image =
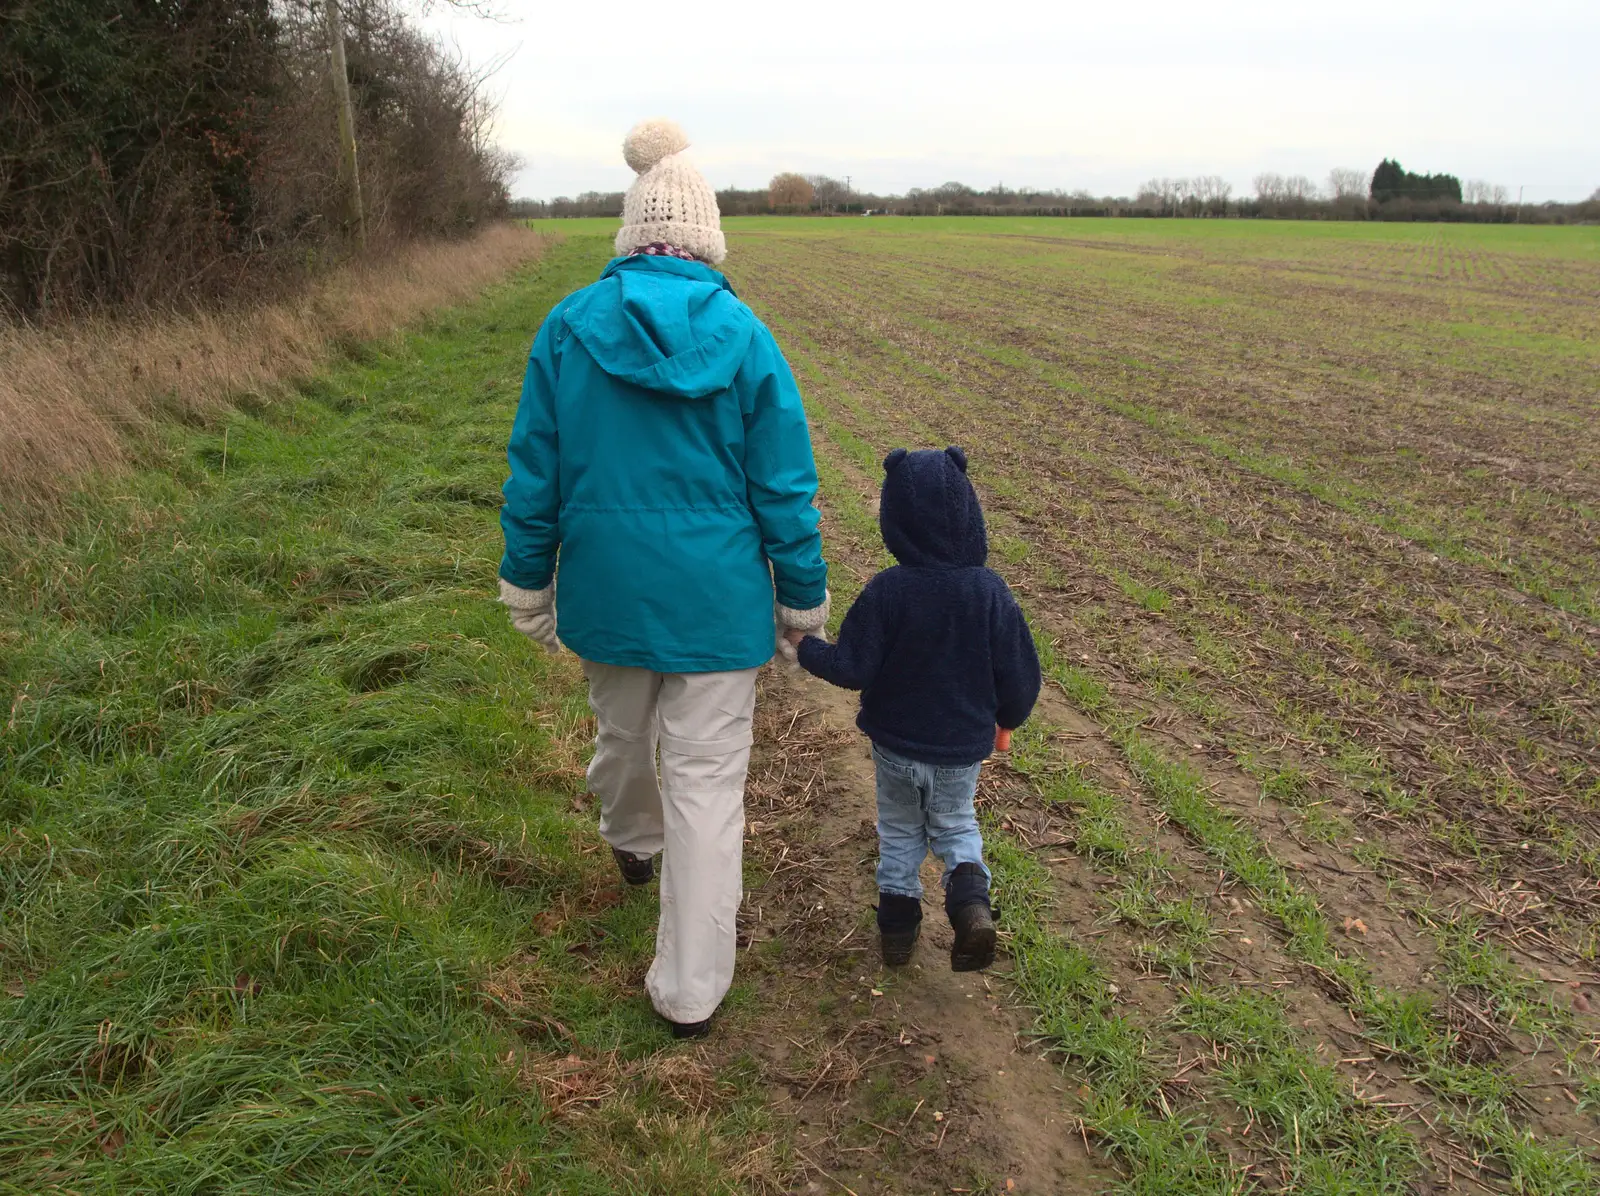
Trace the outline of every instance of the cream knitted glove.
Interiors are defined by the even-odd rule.
[[[776,605],[776,650],[783,659],[791,663],[797,662],[797,649],[784,638],[784,631],[790,629],[802,631],[826,639],[825,630],[830,611],[831,593],[825,591],[825,597],[822,605],[808,610],[798,611],[780,605]]]
[[[526,590],[512,584],[502,578],[499,582],[500,590],[500,601],[508,607],[513,627],[553,655],[562,651],[557,635],[554,583],[541,590]]]

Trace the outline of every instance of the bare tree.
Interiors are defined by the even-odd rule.
[[[812,184],[801,175],[791,172],[785,172],[774,176],[769,185],[768,193],[769,207],[776,210],[797,210],[809,208],[814,198],[814,189]]]
[[[1287,199],[1298,202],[1305,202],[1319,199],[1319,190],[1317,184],[1304,175],[1292,175],[1283,180]]]
[[[1141,207],[1157,209],[1166,214],[1197,216],[1207,214],[1221,215],[1226,213],[1228,199],[1232,192],[1232,185],[1218,175],[1171,178],[1167,177],[1149,179],[1139,188],[1135,202]]]
[[[1214,175],[1205,175],[1191,180],[1192,195],[1195,203],[1200,209],[1213,215],[1226,215],[1228,201],[1232,191],[1232,185],[1220,176]]]
[[[1366,199],[1369,182],[1368,176],[1363,170],[1342,167],[1331,170],[1328,177],[1328,191],[1331,198],[1335,200]]]
[[[825,175],[815,174],[804,176],[805,180],[813,187],[813,201],[824,211],[831,211],[843,207],[848,197],[848,190],[842,181]]]
[[[1141,204],[1156,207],[1167,213],[1176,212],[1188,188],[1188,180],[1163,177],[1149,180],[1140,187],[1137,198]]]
[[[1463,187],[1463,202],[1470,204],[1503,205],[1509,203],[1509,190],[1503,185],[1493,184],[1481,179],[1467,180]]]

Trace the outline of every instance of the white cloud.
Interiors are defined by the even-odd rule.
[[[760,186],[780,168],[851,175],[862,189],[893,191],[950,180],[1128,192],[1153,174],[1222,173],[1242,191],[1261,169],[1321,177],[1334,165],[1369,169],[1387,154],[1414,168],[1528,185],[1528,199],[1576,199],[1600,184],[1600,90],[1591,86],[1593,49],[1600,40],[1600,6],[1568,0],[1534,0],[1516,9],[1475,0],[1351,0],[1336,6],[1296,6],[1265,0],[1078,6],[1020,0],[989,11],[971,2],[879,3],[823,10],[710,0],[686,10],[632,0],[560,6],[502,0],[503,22],[491,23],[439,12],[426,19],[479,63],[509,53],[496,85],[505,97],[498,135],[528,162],[516,190],[533,197],[622,188],[631,177],[618,152],[622,133],[643,115],[670,114],[689,129],[699,163],[715,185]]]

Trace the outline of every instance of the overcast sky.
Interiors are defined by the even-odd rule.
[[[1302,173],[1322,182],[1332,166],[1371,168],[1386,154],[1410,169],[1525,187],[1528,201],[1580,199],[1600,185],[1600,7],[1594,0],[1340,0],[1306,6],[1279,0],[1155,0],[1077,5],[1060,0],[945,3],[880,0],[822,6],[704,0],[689,3],[497,0],[502,19],[492,23],[436,10],[424,20],[478,64],[506,58],[493,86],[503,100],[498,137],[525,162],[513,193],[536,198],[624,188],[632,178],[618,147],[627,127],[644,116],[669,115],[686,127],[697,162],[714,186],[762,187],[780,169],[851,177],[858,189],[888,193],[950,181],[1130,194],[1148,177],[1216,173],[1246,194],[1257,172]]]

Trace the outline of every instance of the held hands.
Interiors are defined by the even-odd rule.
[[[1011,730],[997,727],[994,744],[994,750],[998,752],[1005,752],[1010,750],[1012,733]]]
[[[797,646],[808,634],[826,638],[824,631],[830,610],[830,596],[825,593],[824,600],[819,606],[806,610],[791,609],[778,603],[775,608],[775,620],[777,625],[776,650],[779,656],[791,663],[797,663]]]
[[[814,633],[802,629],[790,627],[783,627],[780,632],[777,643],[779,657],[792,664],[798,664],[798,648],[801,642],[809,635]]]

